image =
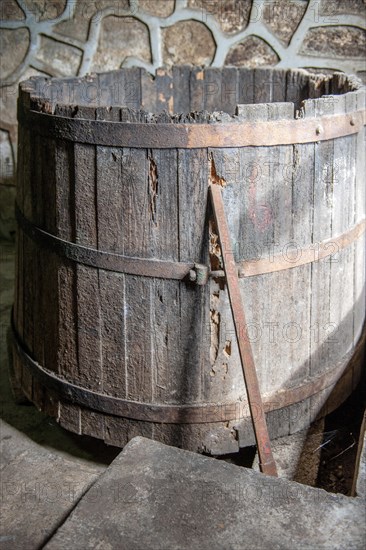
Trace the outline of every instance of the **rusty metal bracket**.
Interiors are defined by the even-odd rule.
[[[190,272],[195,266],[194,262],[190,263],[167,261],[153,259],[129,257],[114,253],[99,250],[79,245],[59,238],[47,232],[36,226],[25,217],[16,204],[15,209],[16,220],[23,232],[36,243],[42,247],[56,254],[62,258],[66,258],[72,261],[95,268],[133,275],[178,280],[183,280],[189,277]]]
[[[191,270],[190,271],[189,275],[189,279],[191,282],[195,282],[197,285],[201,286],[206,284],[208,280],[209,276],[212,276],[210,272],[209,274],[209,270],[208,266],[201,264],[195,264],[193,269]]]
[[[268,430],[265,417],[265,413],[256,371],[250,342],[248,337],[246,319],[240,290],[237,267],[234,259],[220,185],[210,184],[209,191],[221,249],[227,286],[237,340],[248,400],[258,451],[261,471],[267,475],[277,476],[277,469],[272,454]]]

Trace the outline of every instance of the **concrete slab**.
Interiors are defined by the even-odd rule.
[[[139,437],[132,440],[81,500],[69,517],[45,547],[48,550],[85,550],[89,549],[110,550],[116,549],[140,550],[144,548],[151,550],[216,550],[302,549],[363,549],[366,543],[365,502],[359,498],[350,498],[281,479],[268,477],[251,470],[161,444]]]
[[[0,546],[2,550],[25,549],[30,550],[37,549],[44,544],[64,520],[84,493],[89,489],[105,468],[81,459],[68,459],[63,455],[53,453],[42,447],[8,424],[1,420],[0,425],[1,448],[0,453],[1,509],[0,536]]]

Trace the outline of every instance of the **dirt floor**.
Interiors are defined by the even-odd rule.
[[[343,405],[325,418],[324,429],[319,468],[317,479],[317,486],[331,492],[344,494],[350,496],[352,487],[360,428],[366,403],[365,380],[347,400]]]

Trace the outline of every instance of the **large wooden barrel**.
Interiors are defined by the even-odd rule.
[[[365,182],[364,157],[365,91],[355,79],[339,73],[327,76],[292,70],[176,67],[170,72],[158,70],[154,78],[139,67],[69,79],[32,78],[20,85],[17,214],[18,221],[16,294],[13,315],[14,375],[29,399],[71,431],[104,439],[107,443],[122,446],[133,436],[141,435],[192,450],[217,454],[233,452],[254,442],[245,389],[216,232],[207,199],[208,185],[221,185],[238,270],[250,337],[271,436],[285,435],[309,425],[315,417],[340,404],[357,384],[361,369],[361,347],[365,313]],[[199,263],[208,267],[211,274],[206,285],[193,280]]]

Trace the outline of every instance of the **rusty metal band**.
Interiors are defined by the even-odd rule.
[[[366,123],[366,110],[359,110],[351,113],[329,115],[315,118],[262,121],[244,121],[228,123],[195,123],[191,124],[173,123],[138,123],[75,119],[33,111],[25,111],[20,109],[18,113],[19,122],[38,134],[58,139],[87,144],[118,147],[171,149],[178,148],[231,148],[251,146],[264,146],[287,145],[315,142],[332,139],[358,133]]]
[[[322,242],[302,248],[297,247],[296,243],[289,243],[288,247],[296,249],[296,258],[291,258],[291,255],[287,253],[287,248],[285,253],[273,255],[270,259],[244,260],[239,263],[239,277],[248,277],[281,271],[320,261],[329,257],[334,256],[334,261],[336,261],[336,254],[345,248],[349,246],[365,233],[366,227],[366,220],[362,220],[346,232],[338,236],[327,239]]]
[[[19,225],[23,232],[37,244],[63,258],[95,268],[133,275],[170,279],[181,280],[189,275],[190,270],[194,268],[194,263],[173,262],[150,259],[129,257],[109,252],[100,251],[63,240],[41,229],[25,218],[16,204],[15,210],[16,218]]]
[[[29,355],[18,334],[12,321],[11,337],[13,342],[13,349],[21,363],[45,388],[56,393],[59,399],[87,408],[107,414],[148,422],[153,422],[169,424],[193,424],[238,421],[249,416],[248,404],[242,401],[218,404],[182,405],[159,405],[126,400],[103,394],[78,386],[63,379],[43,367]],[[356,356],[365,345],[365,330],[357,345],[330,370],[300,386],[279,390],[275,395],[271,394],[263,395],[264,412],[285,408],[307,399],[321,391],[333,386],[354,367],[350,362],[352,358]]]
[[[16,204],[15,212],[18,223],[23,232],[36,243],[63,258],[96,268],[134,275],[178,280],[182,280],[189,276],[190,271],[195,267],[195,263],[173,262],[141,258],[133,258],[85,247],[59,238],[41,229],[25,218],[25,217]],[[363,220],[348,231],[337,237],[325,240],[316,247],[312,245],[298,250],[298,257],[294,261],[288,255],[278,254],[268,259],[246,260],[238,262],[238,270],[240,278],[260,275],[290,269],[321,260],[334,255],[357,240],[366,231],[366,220]],[[224,276],[223,272],[217,272],[215,276]]]

